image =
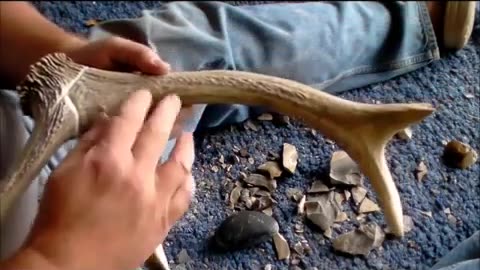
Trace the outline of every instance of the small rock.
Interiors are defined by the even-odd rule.
[[[402,130],[395,135],[400,139],[405,140],[410,140],[412,138],[413,132],[411,128],[409,127],[407,128]]]
[[[457,140],[452,140],[445,146],[443,154],[443,159],[446,165],[452,167],[463,169],[467,168],[474,164],[478,160],[478,155],[476,151],[467,144],[464,143]]]
[[[264,270],[272,270],[273,269],[271,264],[267,264],[266,266],[265,264]]]
[[[295,172],[298,161],[298,153],[295,146],[291,144],[287,143],[283,143],[283,149],[282,160],[283,164],[282,164],[285,169],[291,173]]]
[[[450,208],[446,208],[445,210],[444,208],[444,213],[447,214],[451,214],[451,212]]]
[[[421,161],[418,165],[416,169],[416,177],[418,181],[422,181],[422,180],[428,172],[428,168],[427,167],[423,161]]]
[[[273,206],[274,202],[271,197],[264,196],[257,199],[255,198],[253,198],[253,206],[255,210],[259,210],[260,211]]]
[[[257,117],[257,120],[262,121],[269,121],[273,120],[273,118],[272,114],[268,113],[264,113]]]
[[[270,216],[258,211],[241,211],[231,215],[222,222],[215,232],[214,237],[214,246],[220,250],[227,251],[237,250],[255,246],[272,238],[271,237],[279,232],[279,226],[276,220]]]
[[[265,214],[269,216],[272,216],[273,212],[273,211],[272,207],[269,207],[264,209],[261,211]]]
[[[316,225],[324,231],[330,228],[331,224],[332,226],[338,214],[341,211],[338,206],[334,200],[334,192],[330,192],[329,194],[322,195],[306,201],[305,206],[307,218]]]
[[[241,196],[241,193],[243,188],[238,186],[236,186],[232,191],[230,195],[230,208],[232,208],[233,209]]]
[[[270,192],[269,192],[265,190],[259,190],[255,192],[256,197],[257,196],[264,197],[269,197],[271,196]]]
[[[220,170],[219,169],[216,165],[213,165],[211,168],[212,171],[216,173]]]
[[[250,129],[254,131],[258,131],[258,127],[250,120],[247,120],[245,123],[245,127],[248,129]]]
[[[297,202],[303,197],[303,191],[297,188],[287,188],[286,193],[287,197]]]
[[[330,173],[329,173],[331,184],[336,185],[350,185],[357,186],[362,184],[362,177],[358,166],[349,156],[345,151],[335,151],[332,155],[330,163]]]
[[[335,192],[335,201],[336,201],[338,205],[342,205],[342,204],[345,200],[345,195],[342,193]]]
[[[350,191],[346,190],[344,190],[345,200],[348,201],[350,200],[351,196],[352,196]]]
[[[241,148],[239,152],[241,157],[245,157],[249,156],[248,152],[245,148]]]
[[[450,214],[447,215],[448,223],[452,226],[456,226],[458,221],[457,222],[457,218],[454,215]]]
[[[323,234],[326,238],[331,239],[333,235],[333,232],[331,228],[330,227],[326,229]]]
[[[302,255],[303,256],[305,252],[304,248],[301,242],[297,242],[294,246],[293,248],[298,255]]]
[[[352,196],[354,201],[356,205],[358,205],[362,202],[365,197],[367,193],[367,191],[365,188],[361,187],[355,187],[351,189],[352,193]]]
[[[281,260],[289,259],[290,257],[290,248],[288,243],[284,237],[279,233],[278,232],[273,235],[273,237],[274,245],[276,250],[278,259]]]
[[[255,174],[251,174],[243,180],[245,181],[245,182],[251,185],[259,187],[263,187],[267,189],[271,192],[276,191],[274,190],[278,187],[277,186],[276,180],[269,179],[267,178],[263,175],[253,173]]]
[[[359,213],[367,213],[380,211],[380,207],[368,198],[365,198],[362,202],[359,208]]]
[[[314,193],[327,192],[331,190],[321,181],[318,181],[318,180],[313,182],[311,187],[308,191],[308,193]]]
[[[271,179],[273,179],[281,176],[282,175],[282,171],[280,165],[279,166],[278,162],[272,161],[268,161],[261,165],[257,168],[259,171],[266,172],[268,173]]]
[[[345,221],[348,220],[348,215],[344,212],[340,212],[337,216],[335,220],[335,222],[340,223]]]
[[[305,194],[301,199],[299,203],[298,202],[297,210],[298,214],[303,215],[304,213],[306,198]]]
[[[250,163],[252,166],[255,162],[254,159],[251,157],[250,156],[247,160],[249,164]]]
[[[427,216],[431,218],[433,216],[431,211],[420,211],[421,214]]]
[[[362,226],[358,229],[345,233],[333,240],[333,248],[337,251],[353,255],[362,255],[366,256],[374,249],[381,246],[384,240],[385,236],[379,226],[375,224],[370,225],[366,225]]]
[[[190,260],[191,262],[191,259],[188,254],[188,252],[184,249],[182,249],[177,256],[177,262],[180,264],[187,264]]]

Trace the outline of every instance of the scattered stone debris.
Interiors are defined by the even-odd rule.
[[[353,187],[351,190],[352,196],[354,201],[356,205],[359,205],[364,199],[367,193],[367,191],[365,188],[361,187]]]
[[[428,168],[427,167],[423,161],[421,161],[418,165],[416,169],[416,177],[418,181],[422,181],[425,176],[426,176],[428,172]]]
[[[404,140],[410,140],[412,138],[413,132],[411,128],[409,127],[398,132],[396,135],[399,139]]]
[[[215,231],[214,238],[214,247],[222,251],[230,251],[242,249],[255,246],[263,242],[268,241],[271,237],[279,232],[279,226],[276,220],[270,216],[258,211],[241,211],[233,214],[226,218]]]
[[[249,155],[248,151],[246,150],[248,149],[243,148],[239,150],[240,156],[243,157],[248,157]]]
[[[298,214],[303,215],[304,213],[306,198],[306,197],[307,196],[303,195],[299,203],[298,202],[297,210]]]
[[[268,207],[264,209],[263,208],[262,212],[267,215],[270,216],[272,216],[273,212],[273,211],[272,207]]]
[[[476,162],[478,158],[478,153],[469,145],[465,143],[461,142],[457,140],[452,140],[447,143],[444,149],[443,155],[443,159],[446,165],[452,167],[463,169],[468,168]]]
[[[186,264],[191,261],[191,259],[188,254],[187,250],[183,249],[178,253],[177,258],[177,263],[180,264]]]
[[[244,125],[246,129],[249,129],[254,131],[258,131],[258,127],[250,120],[246,120],[248,121],[245,121]]]
[[[325,139],[325,141],[327,144],[334,145],[335,143],[333,140],[329,139]]]
[[[380,207],[367,197],[366,196],[360,205],[359,209],[359,213],[367,213],[380,211]]]
[[[333,240],[333,248],[337,251],[353,255],[362,255],[367,256],[372,250],[381,246],[385,238],[385,235],[381,229],[377,224],[372,222],[372,223],[361,225],[360,228],[351,231],[343,234]]]
[[[284,237],[278,232],[273,235],[273,240],[274,244],[277,254],[278,259],[281,260],[289,259],[290,257],[290,248],[288,243]]]
[[[330,191],[330,188],[323,183],[322,181],[317,180],[313,182],[311,187],[308,191],[308,193],[317,193],[326,192]]]
[[[447,214],[447,218],[448,222],[451,226],[456,226],[458,222],[457,218],[453,215],[451,214]]]
[[[362,185],[362,176],[359,169],[357,164],[353,161],[345,151],[335,151],[332,155],[330,163],[330,180],[332,185],[351,185],[355,186]]]
[[[257,169],[259,171],[268,173],[271,179],[274,179],[281,176],[282,174],[282,170],[278,162],[274,161],[267,161],[259,166]]]
[[[263,187],[272,192],[276,190],[277,186],[276,180],[269,179],[263,175],[254,173],[252,174],[242,180],[251,185],[259,187]]]
[[[254,200],[252,205],[253,209],[258,211],[262,211],[265,209],[270,208],[274,205],[275,201],[269,196],[263,196],[256,199]]]
[[[430,218],[433,217],[432,212],[430,211],[420,211],[421,214],[425,216],[430,217]]]
[[[273,115],[269,113],[265,113],[261,114],[261,115],[257,117],[257,120],[262,121],[269,121],[273,120]]]
[[[341,223],[348,220],[348,215],[344,212],[339,212],[337,215],[337,216],[335,220],[336,223]]]
[[[215,165],[214,164],[211,168],[211,170],[215,173],[217,173],[219,170],[219,168]]]
[[[305,205],[306,216],[311,222],[319,227],[324,232],[328,230],[334,223],[338,215],[341,210],[339,206],[334,199],[334,192],[330,192],[327,194],[323,194],[319,196],[311,197],[307,198]]]
[[[333,232],[331,228],[332,227],[328,227],[324,232],[323,234],[326,238],[331,239],[333,236]]]
[[[303,191],[297,188],[288,188],[287,187],[286,192],[287,197],[297,202],[303,197]]]
[[[235,206],[237,203],[241,195],[243,188],[240,186],[236,186],[232,191],[230,195],[230,205],[229,205],[231,209],[235,208]]]
[[[351,192],[347,190],[344,190],[345,200],[345,201],[349,201],[351,197]]]
[[[345,197],[344,193],[340,193],[336,192],[334,194],[334,198],[337,204],[338,205],[342,205],[345,200],[346,200]]]
[[[282,164],[285,169],[291,173],[294,173],[296,169],[298,161],[298,153],[296,147],[293,145],[288,143],[284,143],[283,146],[283,152],[282,159],[283,163]]]

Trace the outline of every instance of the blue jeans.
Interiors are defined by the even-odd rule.
[[[92,29],[89,39],[96,40],[114,35],[125,37],[149,46],[171,65],[174,71],[188,71],[204,69],[228,69],[254,72],[292,79],[333,94],[384,81],[417,69],[439,59],[440,54],[426,6],[420,2],[399,2],[320,2],[273,4],[236,7],[220,2],[173,2],[155,10],[145,10],[141,17],[103,22]],[[263,108],[240,105],[202,104],[195,106],[196,113],[184,129],[193,131],[241,122],[262,112]],[[59,150],[39,176],[41,183],[48,179],[48,175],[61,161],[76,141],[69,141]],[[27,135],[31,133],[33,121],[24,115]],[[25,197],[41,191],[41,187],[33,185]],[[19,210],[16,217],[25,220],[22,224],[28,224],[30,219]],[[175,143],[173,139],[164,154],[165,160]],[[21,234],[10,245],[10,251],[21,239]],[[13,220],[12,227],[20,228]],[[15,212],[11,218],[15,221]],[[30,199],[31,204],[37,200]]]

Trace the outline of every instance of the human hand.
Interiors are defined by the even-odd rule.
[[[101,120],[79,140],[77,145],[53,173],[48,181],[38,215],[24,249],[17,257],[21,265],[16,268],[45,269],[36,264],[28,264],[31,258],[45,258],[45,265],[55,266],[47,269],[75,269],[131,270],[143,264],[165,238],[168,232],[174,224],[187,210],[194,192],[194,185],[191,170],[194,157],[193,140],[191,134],[184,133],[178,140],[169,160],[160,165],[156,165],[163,152],[181,105],[178,97],[170,96],[162,100],[143,125],[150,106],[151,96],[148,91],[137,91],[121,107],[119,115]]]
[[[77,38],[67,39],[61,47],[63,52],[74,61],[80,64],[101,69],[109,70],[130,72],[137,71],[147,74],[154,75],[166,75],[170,70],[170,65],[166,62],[150,48],[140,43],[116,36],[90,42],[86,40]],[[171,137],[178,137],[182,131],[183,126],[187,120],[193,116],[193,106],[185,106],[181,110],[174,127]]]

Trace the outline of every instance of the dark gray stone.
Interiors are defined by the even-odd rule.
[[[230,251],[242,249],[255,246],[271,239],[272,235],[279,231],[279,226],[276,220],[270,216],[258,211],[242,211],[233,214],[223,221],[217,229],[213,239],[214,248],[220,251]]]

